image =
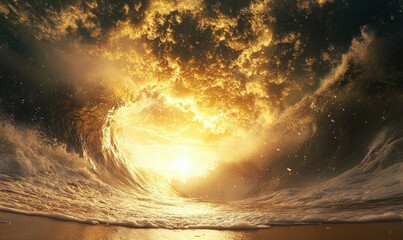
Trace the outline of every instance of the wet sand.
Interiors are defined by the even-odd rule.
[[[305,240],[312,240],[321,239],[332,240],[341,239],[345,240],[349,239],[356,240],[362,239],[371,240],[399,240],[403,239],[403,222],[390,222],[343,224],[330,224],[314,225],[292,226],[272,226],[271,228],[259,230],[206,230],[202,229],[182,230],[154,229],[147,229],[129,228],[117,226],[99,225],[93,225],[71,222],[50,219],[44,217],[30,216],[5,212],[0,212],[0,240],[76,240],[92,240],[96,239],[109,240],[124,240],[128,239],[145,240],[166,240],[222,240],[226,239],[235,240],[261,240],[265,239],[284,240],[294,239]]]

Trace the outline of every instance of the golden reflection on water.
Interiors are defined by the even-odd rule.
[[[136,229],[136,230],[124,228],[119,228],[118,230],[112,231],[111,230],[110,235],[104,236],[111,240],[130,239],[155,240],[155,239],[174,240],[190,240],[194,239],[225,240],[239,240],[248,239],[242,232],[238,231],[228,231],[206,230],[180,230],[158,229]],[[94,233],[89,233],[88,238],[84,239],[94,239]]]

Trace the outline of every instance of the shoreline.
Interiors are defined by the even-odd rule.
[[[261,230],[268,229],[274,227],[283,227],[290,226],[288,227],[303,226],[327,225],[350,224],[359,224],[382,223],[388,223],[390,222],[395,223],[402,222],[403,224],[403,219],[399,218],[392,218],[370,219],[363,221],[342,221],[320,222],[302,222],[276,223],[272,223],[268,225],[260,225],[258,226],[246,224],[242,225],[227,226],[191,226],[184,228],[171,228],[155,226],[149,224],[142,226],[137,225],[133,225],[129,223],[111,223],[106,221],[90,220],[83,220],[72,217],[67,216],[60,214],[51,214],[39,212],[33,212],[21,211],[13,209],[4,208],[0,208],[0,224],[1,222],[1,213],[8,213],[26,216],[29,217],[38,217],[57,221],[66,222],[72,222],[80,224],[84,224],[92,226],[96,226],[100,225],[121,227],[137,229],[155,229],[178,230],[226,230],[230,231],[255,230]]]
[[[108,239],[112,240],[123,239],[163,239],[182,240],[201,239],[211,240],[218,239],[240,239],[245,240],[276,239],[281,240],[296,239],[305,240],[325,239],[330,240],[335,239],[382,239],[395,240],[403,239],[403,221],[389,221],[357,223],[334,223],[291,225],[273,225],[269,228],[263,229],[236,229],[232,230],[224,229],[175,229],[149,228],[136,228],[104,224],[94,225],[87,223],[82,223],[65,220],[59,220],[42,216],[35,216],[7,211],[0,211],[0,240],[24,240],[47,239],[51,240],[72,239],[82,240],[97,239]]]

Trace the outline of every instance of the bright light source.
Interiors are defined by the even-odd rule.
[[[219,122],[220,116],[213,115],[206,117],[196,109],[183,109],[172,100],[147,98],[140,101],[123,106],[114,112],[104,131],[104,147],[110,149],[118,149],[118,153],[130,168],[147,170],[172,179],[186,180],[193,176],[200,176],[206,174],[217,166],[220,161],[234,161],[242,158],[252,153],[259,140],[256,136],[246,134],[240,129],[234,127],[234,131],[222,133],[218,130],[230,123]],[[108,141],[113,138],[113,143]],[[206,126],[206,122],[212,123]],[[248,144],[239,144],[244,142]]]
[[[172,166],[172,170],[173,172],[177,172],[185,175],[189,173],[191,169],[191,167],[189,161],[186,159],[179,159],[175,161]]]
[[[190,174],[192,174],[192,170],[190,161],[189,160],[185,158],[182,158],[175,161],[174,161],[169,170],[174,176],[174,178],[181,179],[182,181],[186,181]]]

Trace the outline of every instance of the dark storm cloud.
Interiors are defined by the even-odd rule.
[[[226,45],[225,42],[217,42],[212,29],[210,28],[200,28],[199,24],[199,20],[194,18],[190,12],[179,12],[175,11],[163,16],[157,14],[155,18],[163,18],[165,22],[157,27],[157,38],[153,39],[152,44],[156,55],[164,58],[168,57],[177,58],[183,68],[188,69],[190,74],[192,70],[199,72],[205,72],[211,66],[219,62],[227,66],[228,66],[235,60],[238,55],[237,51]],[[167,40],[168,34],[171,36],[171,40]]]
[[[229,16],[230,17],[236,17],[240,14],[242,10],[246,10],[252,1],[248,0],[243,1],[233,0],[205,0],[204,3],[207,11],[209,15],[214,17],[218,14],[216,13],[222,13]]]
[[[321,77],[327,74],[335,66],[343,53],[348,49],[353,38],[359,36],[361,27],[366,26],[378,35],[386,35],[398,31],[401,24],[401,4],[397,1],[370,0],[366,1],[333,1],[320,5],[316,1],[269,1],[269,16],[274,19],[268,24],[273,33],[274,44],[267,49],[267,57],[272,60],[268,64],[272,70],[272,74],[285,74],[290,81],[294,81],[305,90],[316,88],[320,82]]]
[[[58,40],[62,39],[71,41],[78,40],[95,43],[106,38],[109,32],[115,28],[121,22],[127,21],[133,24],[138,24],[144,17],[144,13],[148,4],[146,0],[123,0],[115,1],[105,0],[83,1],[78,0],[70,1],[63,1],[33,0],[22,3],[17,1],[8,1],[1,4],[1,8],[2,24],[5,29],[11,29],[16,34],[25,34],[37,39]]]
[[[270,1],[262,6],[263,11],[257,16],[255,2],[247,1],[204,1],[204,9],[199,13],[188,11],[173,11],[167,14],[154,16],[162,21],[158,26],[158,37],[153,39],[152,46],[156,54],[163,58],[177,59],[185,74],[212,69],[217,69],[217,64],[222,64],[226,68],[216,71],[222,75],[232,76],[243,81],[250,81],[257,77],[265,78],[265,87],[273,106],[284,108],[298,101],[302,96],[318,87],[322,78],[328,74],[340,62],[342,54],[346,52],[353,38],[358,37],[362,27],[366,27],[378,35],[388,35],[398,31],[401,24],[401,4],[397,1],[384,1],[378,0],[349,2],[345,1],[330,1],[323,3],[311,0],[302,1],[291,0],[287,1]],[[262,46],[259,51],[250,49],[260,41],[258,30],[267,29],[272,33],[272,42],[267,46]],[[242,54],[247,54],[248,62],[241,62]],[[257,73],[245,74],[244,67]],[[254,26],[257,20],[260,21],[258,27]],[[256,72],[265,72],[263,76]],[[259,63],[251,63],[255,60]]]
[[[102,37],[106,36],[109,31],[117,27],[119,22],[127,21],[133,24],[139,24],[144,17],[144,12],[147,7],[147,0],[121,0],[117,1],[109,0],[98,0],[95,7],[91,6],[91,4],[87,4],[84,0],[81,6],[82,6],[84,13],[92,13],[93,15],[89,20],[97,24],[101,30],[102,34]],[[77,24],[78,27],[75,33],[79,36],[84,37],[84,40],[99,40],[95,39],[91,36],[91,30],[93,29],[88,29],[83,22],[78,21]]]

